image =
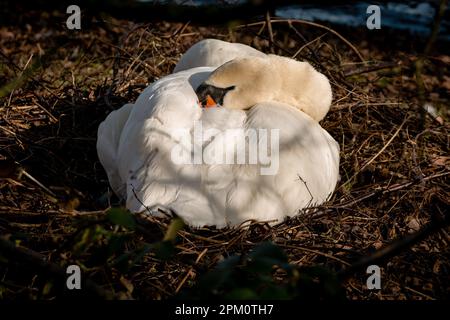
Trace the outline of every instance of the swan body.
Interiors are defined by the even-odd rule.
[[[128,104],[108,115],[98,128],[97,152],[114,192],[126,200],[126,207],[133,212],[149,211],[157,216],[162,214],[156,209],[159,205],[171,208],[188,224],[195,227],[208,226],[224,227],[238,225],[249,220],[280,222],[287,216],[295,216],[302,208],[320,204],[327,200],[334,190],[338,178],[339,156],[339,147],[335,140],[322,128],[314,117],[281,99],[256,102],[251,108],[235,108],[229,107],[201,109],[196,89],[208,83],[220,84],[221,78],[216,75],[217,66],[196,67],[182,59],[185,69],[167,76],[152,84],[143,91],[134,104]],[[260,151],[273,156],[270,165],[274,170],[269,174],[261,173],[269,167],[268,162],[244,163],[208,162],[205,155],[212,154],[224,159],[228,151],[242,148],[246,159],[252,158],[250,133],[260,134],[274,131],[274,136],[270,136],[270,143],[259,145]],[[174,159],[174,150],[187,150],[185,162]],[[231,129],[248,134],[247,139],[227,134]],[[203,161],[196,163],[192,150],[202,150]],[[202,139],[197,139],[196,132],[199,122],[202,126]],[[275,136],[278,140],[277,148],[271,148]]]

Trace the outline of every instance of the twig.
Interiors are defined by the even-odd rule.
[[[54,193],[49,189],[46,187],[40,182],[30,174],[22,168],[20,168],[19,174],[22,174],[28,178],[35,183],[50,195],[53,197],[56,197],[55,193]]]
[[[363,170],[374,161],[377,157],[383,153],[383,152],[390,144],[399,133],[402,128],[406,122],[409,118],[410,117],[406,117],[399,127],[396,131],[388,141],[378,153],[374,155],[371,159],[364,164],[360,170],[361,171]]]
[[[175,32],[174,36],[176,35],[175,41],[178,41],[181,36],[183,36],[184,32],[189,25],[190,23],[190,21],[187,21],[182,27]]]
[[[312,203],[313,199],[313,196],[305,180],[298,174],[297,175],[299,179],[305,186],[310,196],[310,199],[306,207],[310,207],[308,206]]]
[[[192,272],[194,268],[192,267],[190,267],[188,271],[185,276],[184,276],[182,280],[178,285],[175,291],[175,293],[178,293],[188,278],[190,276],[194,274]]]
[[[396,131],[388,141],[377,154],[376,154],[368,161],[356,172],[344,183],[338,188],[341,188],[349,183],[361,172],[369,165],[380,155],[382,154],[384,150],[388,147],[401,130],[403,126],[409,118],[410,117],[406,117],[399,127]]]
[[[407,286],[404,286],[394,281],[389,279],[388,282],[390,282],[395,285],[401,287],[403,286],[405,289],[419,295],[429,300],[436,300],[436,299],[430,296],[418,291]]]
[[[282,244],[277,244],[278,246],[287,248],[299,250],[314,253],[320,255],[339,262],[347,266],[351,266],[350,263],[347,262],[341,259],[329,254],[316,250],[308,248],[297,246]]]
[[[190,275],[193,276],[195,276],[194,272],[193,274],[194,266],[198,264],[201,259],[206,253],[208,250],[206,247],[198,256],[193,266],[191,266],[186,274],[183,278],[182,280],[177,287],[175,291],[175,293],[178,293],[183,286],[186,281]]]
[[[340,34],[336,31],[326,26],[313,22],[303,20],[291,19],[271,19],[270,22],[273,23],[295,23],[308,25],[327,30],[328,31],[335,35],[350,47],[355,53],[361,61],[365,61],[365,60],[359,51],[353,44]],[[242,25],[237,26],[236,28],[241,28],[255,26],[256,26],[261,24],[265,22],[257,22],[253,23]]]
[[[288,23],[290,29],[294,31],[294,32],[304,43],[304,45],[309,43],[308,42],[307,40],[292,24],[290,20]],[[315,51],[313,50],[308,46],[306,46],[306,47],[310,53],[314,58],[316,63],[319,64],[320,60],[320,59]],[[298,52],[297,56],[299,54]]]
[[[385,62],[387,63],[382,63],[377,65],[371,66],[367,66],[344,72],[344,76],[347,77],[360,74],[367,73],[380,70],[382,69],[393,68],[398,66],[398,64],[394,62]]]
[[[347,207],[378,194],[384,194],[404,189],[410,186],[419,182],[431,180],[435,178],[441,177],[445,176],[450,175],[450,172],[446,171],[448,172],[443,172],[431,175],[423,178],[423,179],[416,181],[410,181],[405,183],[399,184],[394,185],[389,187],[379,188],[366,194],[348,202],[335,206],[331,206],[328,208],[335,208],[335,209]]]
[[[301,53],[301,51],[313,43],[319,41],[322,37],[326,35],[326,33],[325,33],[317,37],[311,41],[308,42],[301,46],[297,51],[291,58],[294,59]]]
[[[271,19],[269,11],[267,11],[266,14],[266,20],[269,37],[269,39],[270,49],[271,53],[275,53],[274,48],[274,37],[272,28]]]

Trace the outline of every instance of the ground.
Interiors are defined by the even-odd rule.
[[[43,261],[46,274],[35,268],[35,259],[28,260],[19,254],[14,258],[0,250],[0,298],[52,299],[64,293],[54,281],[57,272],[48,268],[51,263],[60,267],[74,263],[79,264],[103,295],[106,290],[117,298],[160,299],[176,296],[197,283],[200,278],[226,258],[247,253],[259,243],[269,240],[284,251],[290,264],[297,267],[319,266],[338,272],[396,240],[419,231],[430,223],[448,215],[450,166],[448,110],[450,85],[450,56],[439,43],[424,61],[422,95],[415,67],[426,41],[375,31],[371,34],[346,30],[333,31],[301,23],[272,23],[272,37],[265,22],[250,26],[203,26],[172,22],[138,23],[106,17],[89,21],[80,32],[65,29],[65,14],[29,12],[22,22],[0,26],[0,232],[2,239],[29,249]],[[97,158],[95,145],[97,127],[108,113],[135,99],[147,85],[172,71],[180,55],[197,41],[208,37],[245,43],[262,50],[309,61],[329,78],[332,84],[334,97],[330,112],[320,124],[339,142],[341,159],[339,183],[332,198],[322,206],[306,210],[296,217],[273,227],[257,222],[245,229],[184,228],[178,231],[172,252],[165,258],[146,245],[162,240],[170,221],[142,216],[128,226],[120,212],[116,218],[109,210],[109,203],[118,204],[114,197],[105,196],[109,189],[106,175]],[[408,246],[381,262],[382,290],[367,290],[365,270],[359,270],[341,281],[347,299],[448,299],[450,284],[449,228],[444,226],[413,246]],[[274,283],[284,284],[289,275],[279,265],[272,270]],[[423,101],[437,109],[438,115],[423,111]]]

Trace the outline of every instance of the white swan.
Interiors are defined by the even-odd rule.
[[[298,213],[299,209],[326,201],[334,189],[338,178],[339,152],[338,144],[318,123],[328,110],[331,99],[331,91],[327,80],[310,66],[299,62],[295,67],[284,65],[293,61],[263,54],[259,57],[236,59],[219,67],[201,67],[188,69],[191,65],[184,63],[185,70],[165,77],[146,88],[133,105],[127,105],[111,113],[99,127],[97,146],[99,158],[107,173],[112,188],[120,196],[126,199],[126,207],[134,212],[140,212],[154,206],[163,205],[171,208],[189,224],[193,226],[213,225],[220,227],[239,224],[247,220],[271,221],[275,222]],[[203,161],[209,153],[220,157],[235,148],[241,147],[247,160],[251,157],[251,139],[242,141],[241,136],[230,136],[227,129],[242,129],[246,134],[255,129],[276,130],[279,135],[278,167],[274,174],[262,175],[262,170],[267,168],[267,163],[248,164],[196,163],[180,163],[174,160],[174,149],[192,151],[191,140],[202,150]],[[269,94],[270,88],[266,86],[258,87],[265,78],[254,79],[253,70],[263,76],[267,72],[275,72],[270,63],[259,59],[277,60],[285,78],[291,78],[298,82],[284,92],[281,87]],[[208,96],[224,105],[220,108],[201,109],[197,102]],[[199,141],[195,138],[198,121],[203,125],[203,132],[212,129],[209,139]],[[269,143],[259,145],[261,151],[276,153]],[[246,96],[247,101],[243,104],[236,92]],[[290,86],[283,82],[283,74],[279,74],[281,83],[275,85]],[[225,42],[221,44],[226,52],[228,46]],[[159,215],[158,211],[152,210],[152,214]],[[178,136],[173,132],[185,132]],[[248,86],[249,81],[257,87]],[[225,55],[222,60],[229,61]],[[215,54],[211,50],[207,55]]]

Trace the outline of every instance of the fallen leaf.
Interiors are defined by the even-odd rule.
[[[126,288],[128,293],[132,293],[134,289],[134,287],[132,283],[127,279],[123,276],[121,276],[120,279],[121,284]]]
[[[383,242],[379,240],[378,240],[373,243],[372,244],[373,247],[378,250],[379,249],[383,246]]]
[[[433,266],[433,273],[438,274],[440,273],[441,269],[442,262],[440,260],[436,260],[436,261]]]
[[[418,220],[414,218],[412,219],[411,219],[407,225],[412,231],[418,231],[420,228],[420,224]]]
[[[433,166],[443,166],[450,165],[450,157],[446,156],[436,156],[432,158],[431,162]]]

